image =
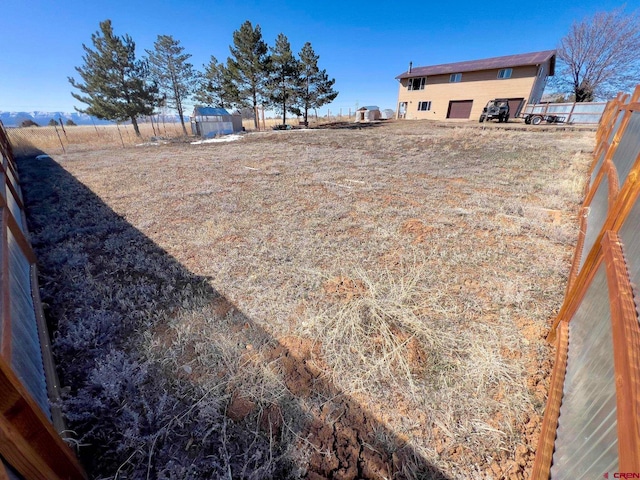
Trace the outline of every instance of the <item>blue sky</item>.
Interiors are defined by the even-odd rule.
[[[98,30],[100,21],[111,18],[116,35],[130,34],[135,41],[139,56],[152,47],[158,34],[173,35],[192,56],[191,62],[200,70],[213,54],[221,61],[227,58],[233,33],[246,19],[261,26],[265,41],[271,46],[279,32],[285,33],[296,53],[307,40],[320,56],[320,64],[336,82],[336,89],[341,93],[332,104],[321,109],[321,114],[352,110],[359,106],[375,104],[383,108],[395,108],[398,84],[394,77],[406,70],[409,62],[421,66],[552,49],[568,31],[572,23],[599,11],[608,11],[621,6],[620,2],[604,0],[584,0],[577,2],[537,0],[531,1],[401,1],[225,0],[103,0],[0,0],[0,111],[73,111],[74,106],[84,106],[71,97],[67,76],[77,76],[74,67],[82,64],[82,43],[91,46],[91,34]],[[640,7],[640,1],[626,3],[628,11]]]

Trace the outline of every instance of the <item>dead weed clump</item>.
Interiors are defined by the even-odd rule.
[[[454,337],[420,315],[426,296],[434,295],[425,288],[430,284],[425,261],[401,266],[402,274],[385,270],[374,274],[356,267],[351,278],[340,275],[330,280],[323,285],[331,284],[334,279],[341,279],[336,290],[348,292],[340,296],[340,301],[327,302],[327,307],[318,306],[319,314],[305,321],[300,330],[301,335],[317,339],[321,345],[325,360],[331,367],[333,382],[348,394],[370,391],[374,386],[405,390],[408,386],[410,393],[415,396],[414,374],[426,370],[437,371],[453,354],[448,346],[455,345]]]

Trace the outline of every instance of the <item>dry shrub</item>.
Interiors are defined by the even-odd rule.
[[[400,274],[386,270],[374,273],[357,268],[348,276],[340,275],[334,278],[342,279],[339,288],[349,291],[339,297],[342,301],[330,303],[328,308],[323,308],[317,316],[307,320],[301,330],[301,334],[318,339],[326,361],[332,368],[332,380],[347,394],[368,391],[381,384],[390,388],[407,389],[415,395],[414,377],[417,371],[435,372],[450,361],[455,340],[449,333],[439,328],[435,321],[423,315],[425,299],[435,294],[428,289],[435,276],[429,274],[427,261],[415,261],[399,265]],[[430,381],[422,376],[419,381]]]

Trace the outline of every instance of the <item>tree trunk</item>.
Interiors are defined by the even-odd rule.
[[[257,107],[257,97],[254,91],[253,96],[253,100],[254,120],[254,126],[255,130],[259,130],[258,124],[259,124],[258,112]]]
[[[185,125],[184,120],[184,116],[182,106],[181,104],[178,104],[178,108],[177,108],[184,135],[187,136],[188,134]]]
[[[131,116],[130,118],[134,129],[134,131],[137,137],[141,137],[141,136],[138,125],[137,120],[135,116]]]
[[[283,88],[283,102],[282,106],[283,112],[283,126],[287,125],[286,124],[286,90],[287,89]]]

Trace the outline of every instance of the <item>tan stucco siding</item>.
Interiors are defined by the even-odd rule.
[[[461,82],[453,83],[449,82],[450,75],[441,75],[428,77],[423,90],[407,90],[408,79],[401,80],[399,87],[398,102],[407,102],[406,119],[429,119],[442,120],[446,118],[450,101],[463,100],[473,100],[470,119],[478,120],[483,108],[489,100],[496,98],[524,98],[525,102],[529,101],[535,90],[544,89],[544,79],[546,75],[538,78],[538,66],[527,66],[514,68],[510,79],[497,79],[498,70],[491,70],[463,73]],[[418,111],[418,103],[431,100],[431,111]]]

